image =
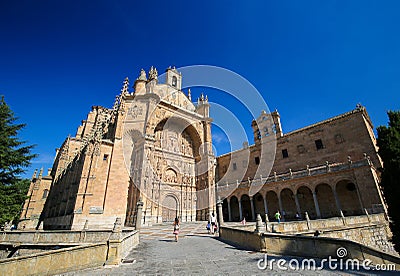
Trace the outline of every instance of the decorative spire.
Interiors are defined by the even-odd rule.
[[[188,98],[191,102],[192,100],[191,95],[191,91],[189,87],[188,92]]]
[[[208,102],[208,96],[206,94],[205,98],[205,102]]]
[[[113,107],[113,110],[114,112],[118,110],[120,101],[120,96],[118,95],[116,95]]]
[[[35,170],[32,177],[33,179],[36,178],[37,174],[37,169],[35,169]]]
[[[153,80],[153,79],[157,80],[158,76],[158,72],[156,68],[152,66],[151,67],[149,73],[149,80]]]
[[[122,95],[126,95],[129,94],[129,90],[128,92],[129,86],[129,81],[128,77],[126,77],[123,83],[123,88],[122,86],[121,93]]]
[[[136,79],[139,80],[147,81],[146,73],[144,69],[141,69],[140,76]]]
[[[39,174],[39,178],[41,178],[43,173],[43,166],[40,170]]]

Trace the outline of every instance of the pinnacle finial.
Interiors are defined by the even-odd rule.
[[[157,80],[158,76],[158,72],[156,68],[152,66],[151,67],[149,73],[149,80],[153,80],[153,79]]]
[[[39,178],[41,178],[43,173],[43,166],[40,170],[39,174]]]
[[[36,168],[33,174],[32,178],[36,178],[37,174],[37,170]]]
[[[113,110],[116,111],[118,110],[120,97],[118,96],[120,95],[116,95],[113,107]]]
[[[188,92],[188,99],[191,101],[192,100],[191,95],[191,91],[189,87]]]
[[[129,90],[128,92],[129,86],[129,81],[128,77],[126,77],[123,83],[123,86],[121,90],[121,94],[124,95],[129,94]]]

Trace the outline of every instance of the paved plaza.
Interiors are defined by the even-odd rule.
[[[210,235],[205,228],[205,223],[187,223],[181,225],[181,234],[178,242],[175,242],[172,233],[173,225],[160,225],[142,229],[139,247],[133,249],[120,266],[116,267],[106,267],[81,271],[67,274],[68,275],[256,275],[271,274],[280,275],[284,274],[299,275],[379,275],[366,272],[362,272],[358,271],[351,273],[343,271],[336,271],[325,269],[321,271],[284,270],[278,269],[275,264],[273,269],[267,268],[264,270],[258,268],[258,263],[260,259],[264,259],[265,255],[262,253],[239,249],[220,241],[217,236]],[[283,259],[290,260],[288,257],[268,256],[268,259]]]

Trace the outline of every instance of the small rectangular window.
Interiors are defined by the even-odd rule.
[[[255,157],[255,164],[257,164],[257,166],[260,162],[260,158],[259,157]]]
[[[233,163],[233,170],[236,170],[237,168],[237,167],[236,163]]]
[[[282,157],[284,158],[288,158],[289,157],[288,152],[288,150],[287,149],[283,149],[282,152]]]
[[[104,154],[103,159],[105,162],[108,158],[108,154]]]
[[[323,144],[321,139],[317,139],[319,140],[315,140],[316,149],[319,150],[324,148]]]

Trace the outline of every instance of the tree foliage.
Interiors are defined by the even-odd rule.
[[[381,183],[388,206],[388,212],[392,221],[391,226],[393,233],[393,240],[396,250],[400,252],[400,210],[399,206],[400,192],[400,117],[400,111],[388,111],[389,122],[389,126],[381,126],[377,128],[378,136],[377,142],[379,147],[379,153],[383,161],[384,167],[382,173],[382,178]]]
[[[25,168],[30,164],[30,160],[36,156],[31,153],[32,145],[23,145],[26,143],[18,138],[18,134],[21,129],[25,127],[25,124],[16,124],[17,119],[12,111],[2,97],[0,101],[0,225],[17,218],[21,210],[21,206],[26,198],[26,194],[29,187],[29,180],[24,180],[20,178],[21,173],[23,173]]]

